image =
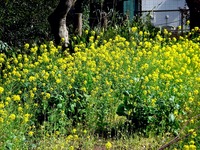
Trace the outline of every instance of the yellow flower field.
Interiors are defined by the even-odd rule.
[[[93,31],[89,39],[89,43],[80,42],[74,46],[75,53],[69,54],[69,49],[63,50],[61,46],[55,46],[52,41],[40,45],[32,44],[34,45],[25,44],[21,53],[17,52],[12,54],[12,57],[2,53],[0,55],[0,137],[0,147],[4,149],[6,147],[13,149],[26,148],[32,145],[34,149],[33,143],[44,136],[50,136],[56,133],[58,137],[61,134],[65,136],[75,134],[73,128],[82,128],[91,133],[97,133],[103,136],[116,136],[120,135],[120,128],[133,132],[139,131],[147,134],[153,132],[156,134],[163,134],[167,132],[184,137],[192,128],[194,132],[190,134],[188,139],[183,138],[181,143],[176,147],[183,148],[192,147],[192,149],[199,149],[199,122],[200,102],[199,98],[200,92],[200,37],[192,38],[185,37],[171,38],[167,30],[163,34],[159,32],[155,38],[151,38],[151,34],[147,31],[139,31],[136,27],[132,27],[130,31],[130,40],[118,35],[110,39],[104,39],[104,32],[98,34]],[[106,146],[108,150],[115,146],[107,141]],[[69,150],[74,148],[73,142],[69,142]],[[131,128],[125,126],[128,121]],[[78,141],[78,134],[76,139],[72,141]]]

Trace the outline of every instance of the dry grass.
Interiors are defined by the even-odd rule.
[[[112,146],[111,150],[154,150],[158,149],[164,144],[168,142],[171,138],[168,136],[158,136],[150,137],[146,138],[138,135],[129,137],[125,136],[119,139],[104,139],[96,137],[93,137],[88,135],[89,138],[80,137],[77,139],[66,142],[66,137],[62,136],[58,137],[48,137],[40,141],[39,146],[36,148],[39,150],[50,150],[54,149],[65,150],[74,150],[72,149],[81,150],[106,150],[106,143],[109,142],[113,145]]]

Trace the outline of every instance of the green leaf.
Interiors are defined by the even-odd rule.
[[[117,112],[116,113],[120,116],[126,116],[125,111],[125,109],[124,104],[120,104],[117,109]]]
[[[175,118],[175,117],[173,113],[170,113],[169,116],[169,122],[174,122]]]

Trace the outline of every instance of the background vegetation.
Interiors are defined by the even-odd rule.
[[[52,36],[50,32],[50,28],[49,24],[47,20],[48,16],[51,14],[58,4],[59,1],[51,0],[48,1],[44,0],[11,0],[7,1],[1,1],[0,4],[0,39],[4,42],[8,43],[11,46],[18,46],[16,47],[22,46],[27,42],[31,43],[36,42],[43,42],[47,40],[52,40]],[[84,6],[82,11],[84,11],[83,26],[84,30],[89,25],[88,20],[89,14],[88,10],[89,4],[88,0],[84,0],[83,2]],[[73,8],[72,11],[68,16],[68,25],[72,25],[73,15]],[[73,26],[70,26],[70,34],[74,33],[73,32]]]

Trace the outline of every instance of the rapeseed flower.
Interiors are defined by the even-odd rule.
[[[137,27],[132,27],[131,30],[133,33],[137,31]]]
[[[73,139],[73,134],[72,136],[71,134],[67,136],[66,139],[66,143],[67,143]]]
[[[19,112],[23,112],[23,108],[20,106],[19,105],[18,110]]]
[[[5,106],[3,102],[0,102],[0,109],[4,108],[4,106]]]
[[[191,144],[190,146],[189,144],[189,150],[196,150],[197,149],[195,145]]]
[[[0,117],[0,123],[3,123],[4,122],[4,118]]]
[[[9,118],[12,120],[15,120],[16,119],[16,115],[14,114],[10,114]]]
[[[69,149],[70,150],[74,150],[75,149],[74,146],[70,146]]]
[[[74,140],[78,140],[78,138],[79,138],[77,134],[76,133],[73,137]]]
[[[31,116],[31,115],[27,113],[28,114],[25,114],[23,119],[25,124],[26,123],[29,121],[29,120]]]
[[[17,101],[16,102],[20,101],[21,97],[20,99],[20,95],[13,95],[12,97],[13,101]]]
[[[4,90],[4,88],[0,86],[0,94],[2,94]]]
[[[57,77],[56,82],[57,84],[61,83],[62,80],[58,78]]]
[[[72,132],[74,134],[78,131],[75,129],[73,129]]]
[[[95,35],[95,31],[93,31],[95,30],[91,31],[91,35],[94,36]]]
[[[187,20],[186,23],[186,25],[189,25],[190,24],[190,20]]]
[[[33,136],[34,132],[33,131],[29,131],[28,134],[29,136]]]
[[[189,145],[184,145],[183,148],[183,150],[190,150],[190,149]]]
[[[109,150],[112,148],[112,143],[108,141],[105,145],[106,149]]]
[[[27,50],[30,46],[27,42],[24,46],[24,49]]]
[[[199,31],[199,27],[194,27],[195,32],[196,31]]]

